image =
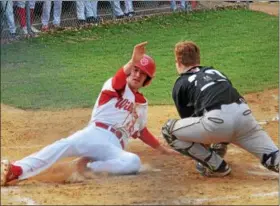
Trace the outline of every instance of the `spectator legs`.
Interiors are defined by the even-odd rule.
[[[54,27],[60,27],[61,17],[62,5],[62,1],[60,0],[56,0],[58,1],[54,1],[54,5],[53,10],[54,8],[53,19],[53,23]]]
[[[180,2],[180,6],[183,11],[185,11],[186,7],[186,2],[188,5],[188,1],[182,0]]]
[[[172,10],[175,11],[176,11],[177,7],[176,5],[176,1],[175,0],[171,0],[170,5]]]
[[[181,0],[180,3],[180,9],[184,11],[186,10],[188,11],[192,11],[192,8],[195,8],[197,4],[197,3],[198,2],[194,1]],[[172,10],[175,11],[177,10],[176,0],[171,0],[170,5]]]
[[[2,5],[2,6],[5,10],[6,8],[5,13],[7,21],[7,23],[9,27],[10,34],[15,35],[16,33],[16,28],[14,19],[13,6],[13,2],[11,1],[1,1]]]
[[[76,2],[77,10],[77,14],[78,22],[79,26],[81,26],[85,25],[86,21],[88,23],[97,23],[99,22],[99,18],[97,14],[97,8],[98,0],[92,0],[90,1],[78,1]]]
[[[17,10],[17,14],[19,18],[20,27],[22,28],[26,27],[26,12],[25,8],[18,7]]]
[[[50,17],[51,5],[51,1],[44,1],[43,6],[43,10],[41,18],[42,26],[42,31],[44,31],[48,30],[48,25]]]
[[[124,16],[124,14],[120,6],[120,1],[110,1],[111,6],[113,10],[113,15],[117,18],[123,18]]]
[[[77,1],[76,2],[76,11],[77,13],[78,25],[81,26],[85,24],[85,1],[79,0]]]
[[[196,8],[197,4],[197,1],[191,1],[192,8]]]
[[[126,16],[132,17],[134,13],[133,5],[132,0],[125,0],[125,12],[124,12]]]
[[[26,13],[25,2],[19,1],[17,3],[17,15],[18,15],[21,28],[24,35],[28,35],[26,19]],[[41,32],[37,30],[32,24],[34,20],[34,15],[35,1],[33,0],[31,1],[29,1],[30,11],[30,19],[31,31],[36,34],[37,33]]]

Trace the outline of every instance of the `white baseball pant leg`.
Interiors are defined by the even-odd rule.
[[[87,19],[85,17],[85,1],[79,0],[77,1],[76,2],[76,7],[77,19],[79,20],[83,20]]]
[[[25,8],[25,6],[26,2],[24,1],[17,1],[16,6],[20,7],[21,8]],[[30,9],[34,9],[35,7],[35,5],[36,1],[34,0],[30,0],[29,3]]]
[[[55,2],[54,0],[54,5],[53,10],[54,8],[53,17],[53,25],[60,26],[61,20],[62,3],[62,1],[60,0],[56,0]]]
[[[180,3],[181,8],[184,10],[185,10],[186,6],[186,0],[181,0]]]
[[[176,11],[177,7],[176,2],[175,0],[171,0],[170,5],[172,10],[175,11]]]
[[[6,8],[5,15],[6,15],[7,23],[8,24],[10,33],[16,33],[16,28],[14,18],[13,6],[13,2],[11,1],[1,1],[3,8]]]
[[[177,9],[176,1],[175,0],[171,0],[171,9],[174,11],[178,10]],[[185,10],[186,6],[186,2],[187,4],[186,0],[181,0],[180,3],[180,5],[181,9]]]
[[[104,161],[96,161],[88,163],[87,166],[89,168],[94,172],[96,173],[107,172],[113,174],[123,175],[128,174],[134,174],[138,172],[139,172],[141,165],[141,161],[139,157],[135,154],[128,152],[121,150],[123,151],[117,151],[116,148],[114,149],[116,154],[115,158]]]
[[[16,1],[16,6],[21,8],[25,8],[25,1]]]
[[[50,18],[51,4],[53,2],[49,1],[44,1],[43,6],[43,10],[41,18],[42,25],[44,26],[48,26],[49,20]]]
[[[98,1],[94,0],[95,1],[85,1],[86,17],[97,17],[97,5]]]
[[[124,14],[122,10],[120,5],[120,1],[110,1],[111,6],[113,10],[113,14],[116,16],[123,16]]]
[[[140,158],[136,155],[122,150],[121,145],[117,137],[112,133],[106,130],[90,125],[66,138],[59,140],[35,153],[32,154],[14,163],[16,165],[22,167],[23,172],[19,179],[22,180],[36,175],[50,167],[60,159],[66,157],[87,157],[92,159],[96,162],[87,165],[93,172],[106,172],[116,174],[124,174],[135,173],[139,171],[141,164]]]
[[[125,0],[125,13],[127,14],[131,12],[134,12],[132,0]]]

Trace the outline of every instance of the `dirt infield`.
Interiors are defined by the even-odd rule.
[[[224,178],[210,178],[201,177],[195,170],[193,161],[181,156],[176,157],[162,155],[146,146],[140,140],[133,140],[128,149],[141,157],[143,164],[141,171],[138,175],[122,176],[108,176],[104,175],[94,176],[79,183],[65,183],[66,179],[77,170],[74,164],[69,164],[70,158],[56,164],[50,169],[34,178],[21,182],[17,185],[1,188],[1,204],[52,204],[61,205],[72,204],[76,205],[81,204],[196,204],[243,204],[252,205],[259,204],[266,205],[278,203],[278,177],[273,173],[264,169],[252,155],[230,144],[226,159],[233,168],[232,174]],[[36,151],[46,145],[54,141],[67,136],[86,125],[90,117],[91,109],[79,109],[53,112],[45,111],[25,111],[13,108],[5,105],[1,105],[2,116],[1,139],[1,156],[16,160]],[[278,131],[278,121],[274,120],[278,113],[278,88],[260,93],[250,94],[246,97],[257,119],[266,124],[262,125],[277,143]],[[160,127],[170,117],[178,117],[174,106],[152,106],[149,110],[149,120],[148,125],[154,134],[160,135]]]
[[[257,3],[250,4],[250,9],[252,10],[259,11],[267,13],[271,15],[279,16],[279,2],[265,3],[267,2],[255,2]]]

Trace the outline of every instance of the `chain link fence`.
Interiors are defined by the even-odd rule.
[[[165,1],[135,1],[131,0],[119,1],[99,1],[95,0],[85,1],[33,1],[1,1],[1,43],[23,38],[36,36],[43,32],[47,32],[53,30],[62,30],[69,27],[73,28],[78,27],[90,26],[111,20],[116,21],[120,19],[131,19],[147,15],[170,12],[176,12],[180,11],[187,12],[192,12],[198,10],[206,10],[210,9],[236,5],[237,2],[231,1],[189,1],[183,0],[177,1],[173,0]],[[248,1],[239,1],[238,5],[243,2],[243,6],[248,6]]]

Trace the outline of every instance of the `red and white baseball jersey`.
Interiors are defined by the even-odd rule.
[[[132,91],[129,87],[126,81],[127,77],[122,68],[118,70],[118,71],[114,77],[109,79],[105,82],[94,106],[90,122],[102,122],[111,125],[116,128],[120,128],[124,129],[128,137],[140,138],[143,141],[153,147],[155,147],[159,144],[158,140],[146,129],[148,103],[145,97],[141,93]]]

